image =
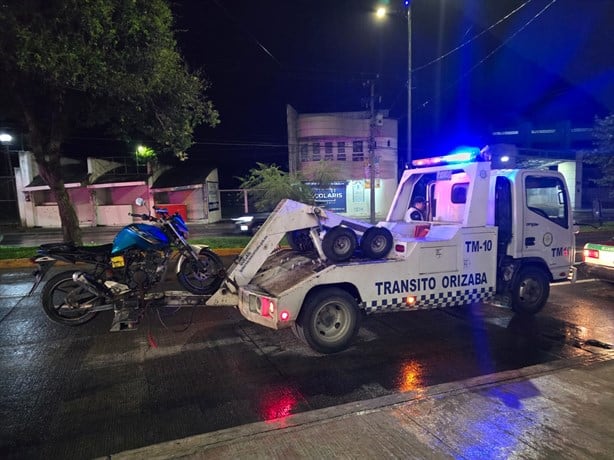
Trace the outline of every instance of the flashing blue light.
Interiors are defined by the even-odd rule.
[[[419,167],[440,165],[462,163],[476,161],[485,161],[484,152],[480,151],[480,149],[476,147],[459,147],[447,155],[415,160],[412,162],[412,166]]]

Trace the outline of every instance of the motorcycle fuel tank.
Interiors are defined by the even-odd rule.
[[[121,230],[115,237],[113,243],[112,254],[116,254],[131,248],[136,248],[145,250],[150,249],[161,249],[167,247],[170,243],[169,239],[163,231],[157,227],[151,225],[138,223],[128,225]]]

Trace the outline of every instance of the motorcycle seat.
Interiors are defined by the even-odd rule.
[[[62,242],[60,243],[48,243],[40,245],[39,251],[46,253],[71,253],[77,252],[95,254],[110,254],[113,245],[110,243],[94,246],[77,246],[71,242],[68,243]]]
[[[77,248],[81,252],[87,252],[95,254],[110,254],[112,249],[113,245],[112,243],[108,243],[106,244],[94,246],[81,246]]]
[[[58,243],[48,243],[40,245],[39,250],[47,252],[68,252],[75,251],[76,247],[73,243],[67,243],[62,242]]]

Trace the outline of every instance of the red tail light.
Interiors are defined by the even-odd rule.
[[[595,259],[599,259],[599,250],[593,249],[584,249],[583,253],[584,257],[584,259],[591,258]]]
[[[261,304],[261,316],[265,316],[270,317],[274,315],[275,311],[275,301],[272,299],[264,297],[263,296],[260,300]]]

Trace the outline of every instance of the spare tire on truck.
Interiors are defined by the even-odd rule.
[[[322,249],[327,258],[334,263],[343,262],[349,260],[353,255],[357,245],[357,241],[356,234],[349,228],[341,226],[336,226],[327,231],[322,241]]]
[[[360,241],[360,247],[365,256],[372,259],[378,259],[386,257],[392,248],[393,242],[393,238],[391,233],[387,228],[379,227],[370,227],[363,235]]]

